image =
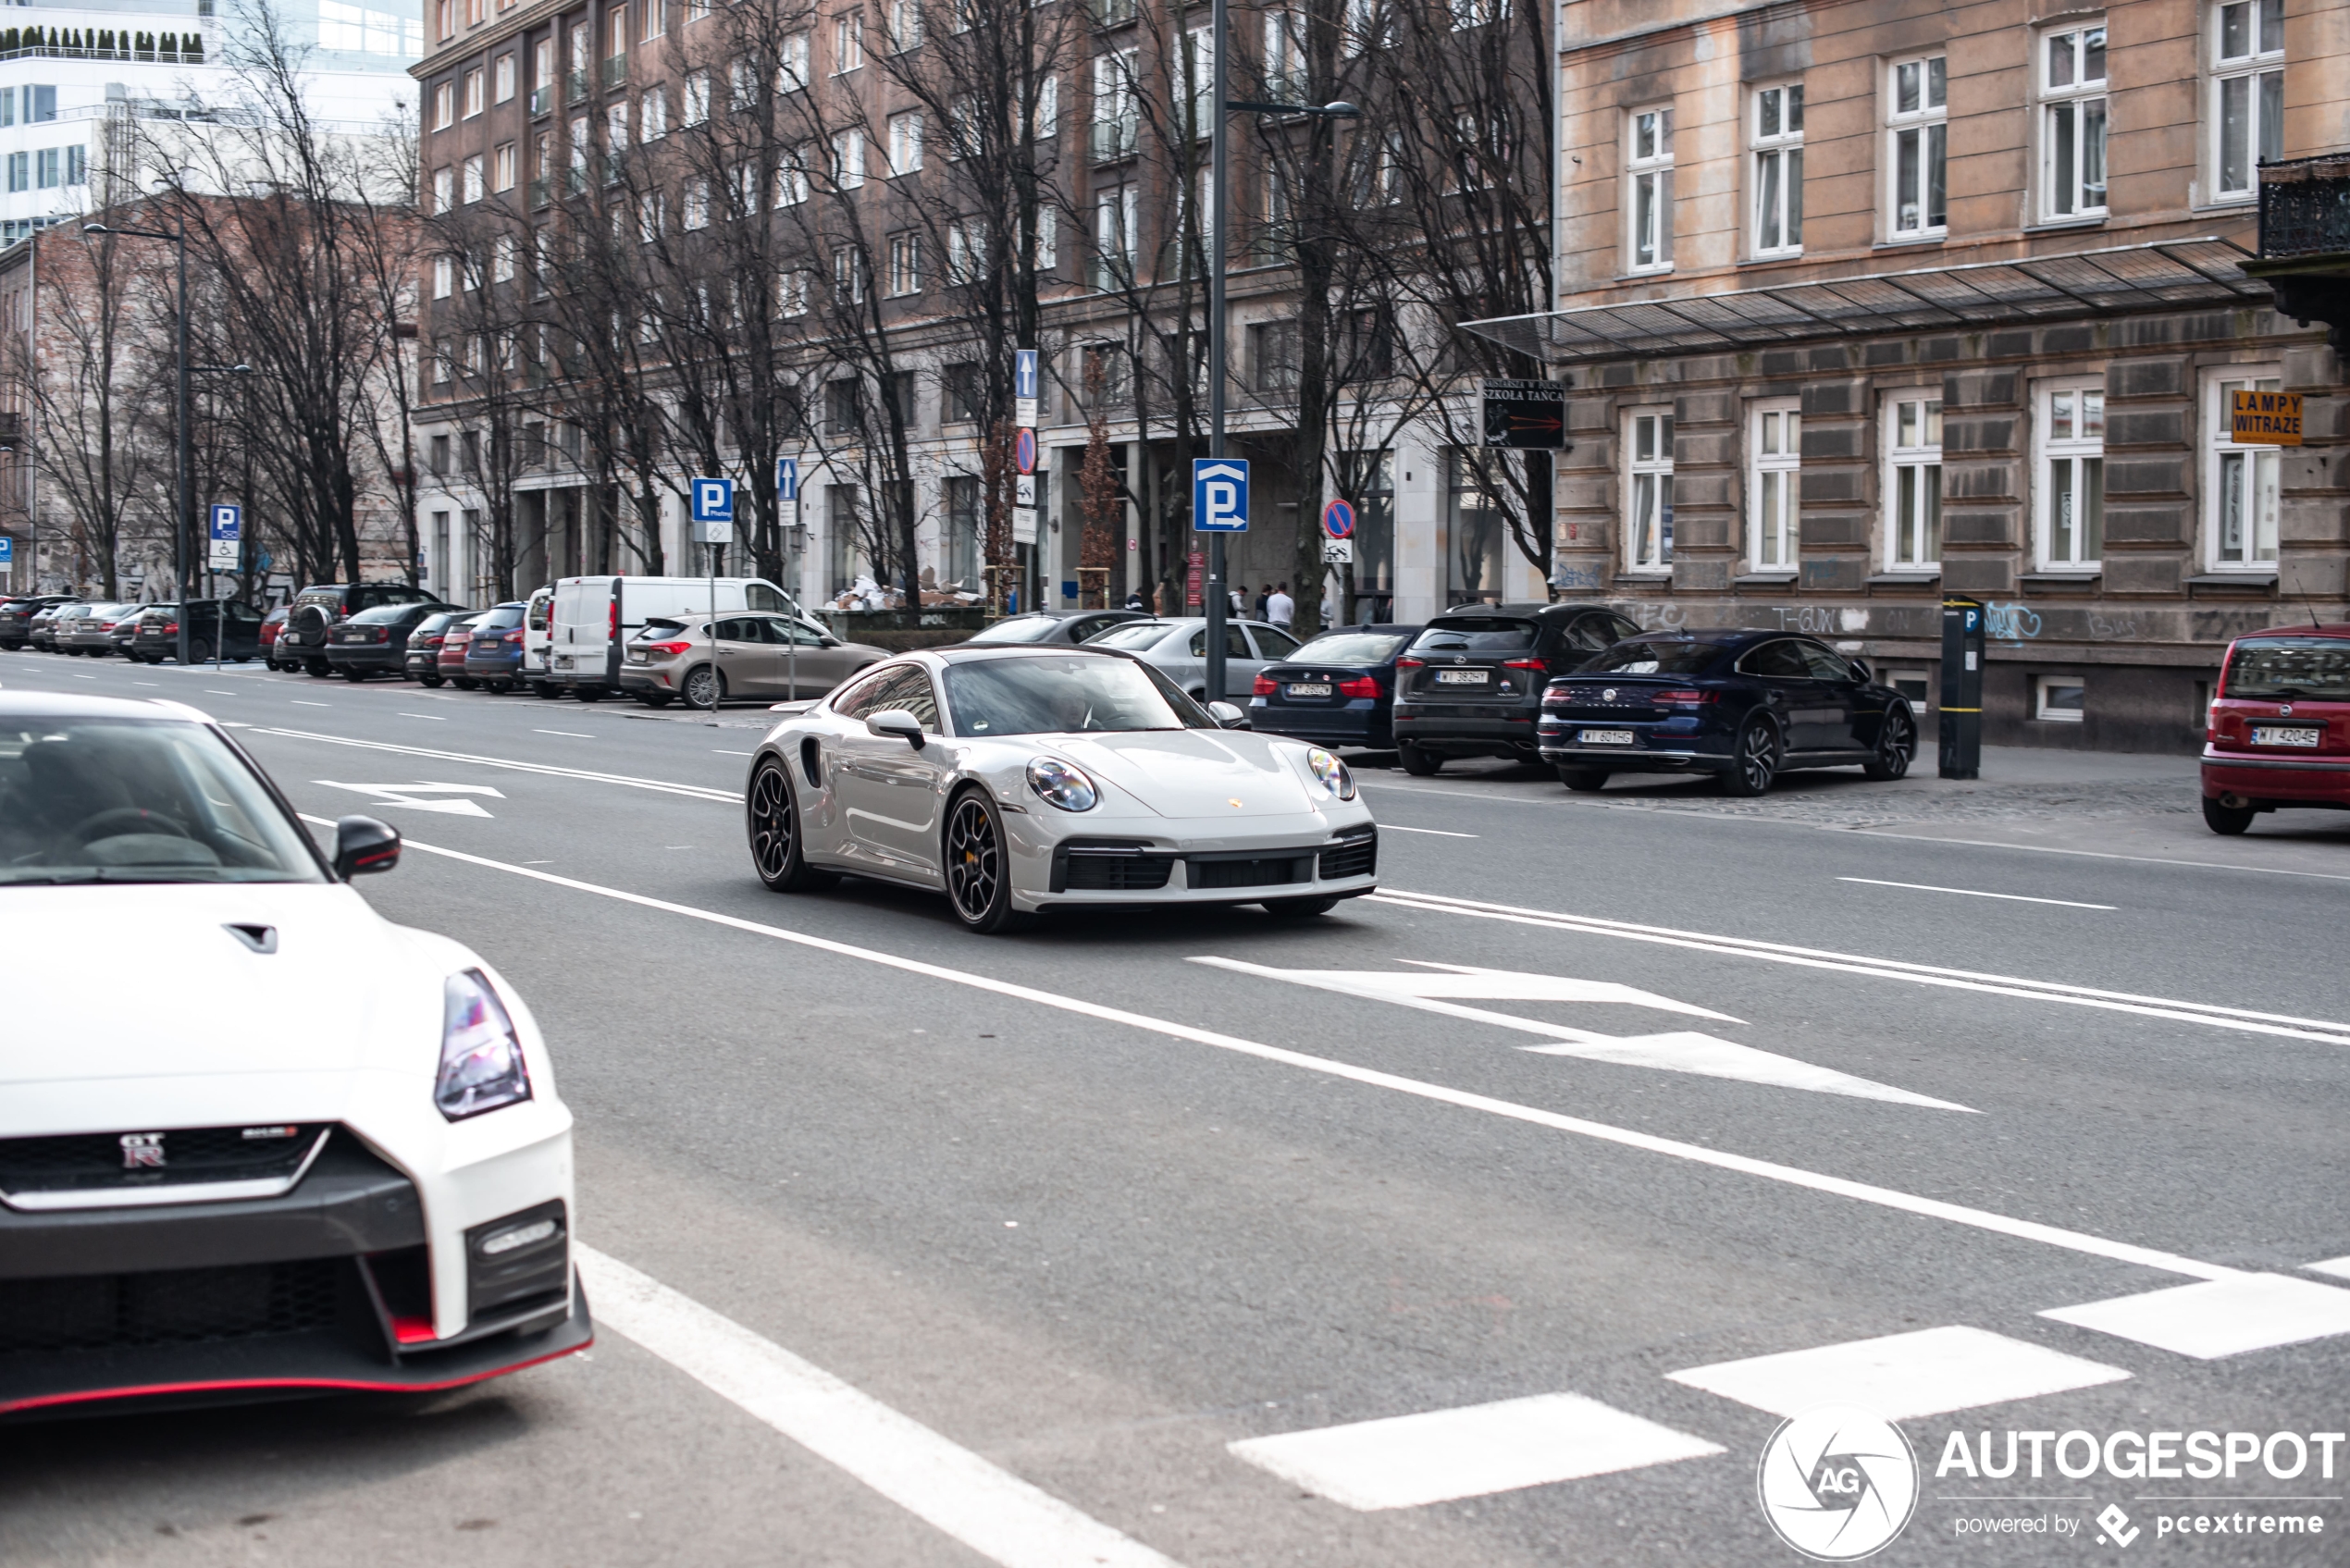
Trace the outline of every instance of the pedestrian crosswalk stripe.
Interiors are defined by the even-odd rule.
[[[2199,1359],[2214,1359],[2350,1333],[2350,1290],[2281,1274],[2250,1274],[2047,1311],[2038,1315]]]
[[[2350,1279],[2350,1255],[2313,1263],[2303,1266],[2307,1270]]]
[[[1416,1506],[1721,1454],[1721,1446],[1573,1393],[1554,1393],[1467,1407],[1411,1414],[1237,1441],[1227,1446],[1235,1456],[1344,1507],[1367,1512]]]
[[[1787,1417],[1822,1404],[1850,1404],[1895,1421],[2031,1398],[2127,1379],[2127,1371],[1971,1327],[1950,1326],[1701,1366],[1668,1374],[1668,1379]]]

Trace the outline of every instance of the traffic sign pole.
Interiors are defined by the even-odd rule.
[[[734,506],[734,480],[721,477],[696,477],[689,481],[692,523],[696,538],[705,545],[711,619],[708,630],[708,654],[712,678],[710,705],[711,725],[716,728],[719,701],[718,630],[715,576],[718,550],[733,537]]]

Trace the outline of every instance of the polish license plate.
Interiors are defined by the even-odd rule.
[[[1292,699],[1305,698],[1328,698],[1332,695],[1333,687],[1330,683],[1292,683],[1287,685],[1285,694]]]
[[[1579,732],[1577,743],[1587,746],[1609,746],[1628,747],[1635,743],[1635,733],[1627,730],[1602,730],[1586,729]]]
[[[1491,678],[1490,671],[1478,669],[1475,670],[1441,670],[1436,673],[1436,684],[1453,685],[1487,685]]]
[[[638,663],[644,663],[649,662],[649,653],[642,649],[631,649],[627,656],[630,662]],[[567,664],[568,661],[563,661]]]
[[[572,657],[566,656],[559,656],[554,660],[555,668],[563,670],[571,670],[574,666],[574,661]]]
[[[2280,746],[2315,748],[2320,745],[2323,732],[2319,728],[2270,725],[2254,725],[2252,729],[2252,743],[2257,746]]]

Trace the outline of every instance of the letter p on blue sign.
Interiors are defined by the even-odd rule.
[[[1246,532],[1249,522],[1249,471],[1246,460],[1195,458],[1194,482],[1194,530],[1206,532]]]

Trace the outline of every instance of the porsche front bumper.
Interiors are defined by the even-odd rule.
[[[1366,818],[1336,824],[1320,818],[1273,820],[1239,832],[1224,821],[1151,824],[1156,830],[1123,834],[1108,822],[1091,832],[1045,835],[1015,816],[1007,822],[1012,862],[1014,907],[1029,911],[1078,907],[1259,903],[1268,899],[1355,896],[1377,890],[1377,827]]]

